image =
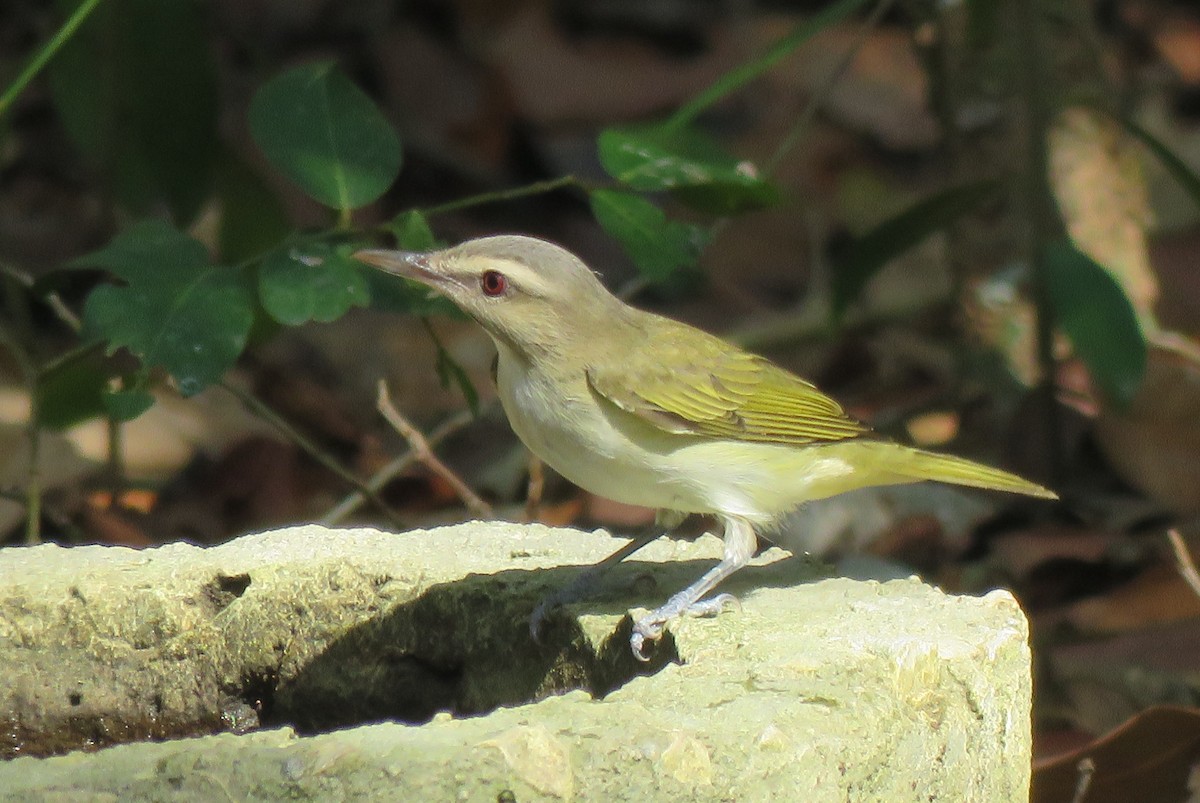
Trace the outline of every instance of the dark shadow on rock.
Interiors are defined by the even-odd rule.
[[[321,623],[302,618],[310,599],[263,609],[264,621],[258,635],[269,647],[240,642],[219,655],[217,644],[198,648],[215,652],[207,659],[164,656],[161,645],[147,644],[114,664],[97,668],[86,654],[64,646],[63,663],[81,662],[79,670],[64,672],[64,679],[92,671],[92,686],[121,701],[122,710],[73,704],[67,688],[63,716],[34,728],[16,712],[1,724],[0,755],[50,755],[147,739],[164,739],[290,725],[305,734],[388,720],[422,724],[441,711],[457,716],[482,715],[498,707],[519,705],[580,688],[601,698],[639,675],[653,674],[680,658],[670,632],[653,649],[649,663],[638,662],[630,651],[630,606],[654,607],[712,567],[713,560],[688,560],[663,563],[630,561],[614,568],[599,582],[594,596],[551,614],[537,643],[529,633],[529,616],[542,596],[570,583],[587,566],[517,569],[470,576],[430,587],[418,597],[396,605],[388,602],[387,583],[412,581],[376,578],[382,612],[344,631],[299,668],[265,664],[242,656],[281,655],[285,641],[321,638]],[[761,567],[747,567],[721,588],[738,596],[759,587],[796,585],[827,574],[826,570],[800,557]],[[128,679],[146,676],[132,661],[178,660],[179,671],[196,673],[189,683],[194,694],[165,703],[152,681],[131,685]],[[262,605],[245,591],[253,586],[249,575],[217,575],[200,589],[200,600],[222,616],[240,605]],[[217,689],[213,661],[234,662],[232,678]],[[612,615],[607,626],[600,620],[579,620],[584,615]],[[153,701],[128,698],[130,694],[158,695]],[[290,616],[274,611],[299,611]]]
[[[711,567],[712,561],[683,561],[667,564],[632,561],[612,569],[593,600],[583,600],[551,615],[537,643],[529,633],[529,615],[542,595],[570,582],[586,566],[531,570],[508,570],[489,575],[476,575],[431,587],[418,598],[350,630],[275,691],[272,712],[262,723],[269,726],[289,724],[305,734],[385,720],[422,723],[441,711],[458,716],[482,715],[500,706],[519,705],[580,688],[601,698],[639,675],[653,674],[680,658],[669,631],[644,663],[633,658],[629,643],[633,623],[627,612],[631,605],[654,606],[674,592],[667,580],[682,587]],[[789,586],[825,575],[824,570],[801,558],[742,570],[721,589],[736,594],[767,586]],[[586,634],[577,617],[582,613],[623,616],[608,635]],[[642,590],[648,576],[651,588],[632,599],[629,588]]]

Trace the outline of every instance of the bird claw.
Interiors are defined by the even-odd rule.
[[[710,599],[697,601],[688,606],[678,613],[667,610],[669,605],[652,612],[634,623],[633,631],[630,637],[630,645],[635,658],[644,663],[649,661],[651,657],[644,652],[648,642],[656,642],[662,637],[666,624],[682,615],[697,617],[712,617],[721,613],[727,606],[741,611],[741,603],[734,595],[722,592]]]
[[[657,642],[661,637],[664,629],[665,621],[658,621],[652,614],[639,620],[634,624],[633,631],[630,637],[630,645],[634,656],[639,662],[648,663],[651,657],[645,652],[646,641]]]
[[[698,618],[705,618],[717,616],[728,607],[740,612],[742,608],[740,601],[734,595],[727,593],[721,593],[709,599],[697,601],[690,606],[684,611],[685,615]]]

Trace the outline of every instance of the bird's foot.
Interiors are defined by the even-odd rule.
[[[680,616],[703,617],[712,617],[721,613],[726,607],[741,608],[740,602],[732,594],[722,593],[711,598],[680,605],[674,598],[665,605],[646,615],[634,623],[630,643],[633,654],[639,661],[646,662],[650,660],[650,656],[644,651],[648,642],[656,642],[661,638],[667,624]]]

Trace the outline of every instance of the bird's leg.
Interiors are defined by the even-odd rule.
[[[560,606],[585,597],[598,579],[613,566],[659,537],[661,533],[656,529],[652,532],[638,536],[604,559],[581,572],[569,583],[544,597],[535,608],[530,617],[529,624],[531,635],[535,641],[539,641],[542,627],[549,613]]]
[[[757,546],[757,538],[749,522],[739,517],[724,516],[724,556],[720,563],[704,574],[699,580],[673,596],[662,606],[635,622],[630,640],[634,656],[643,662],[649,659],[643,651],[646,640],[654,641],[660,638],[666,624],[684,614],[706,616],[717,614],[728,604],[736,604],[736,598],[729,594],[720,594],[707,601],[702,598],[725,579],[747,564],[753,555]]]
[[[530,631],[534,640],[538,641],[542,626],[549,613],[556,608],[587,596],[595,582],[614,565],[620,562],[663,534],[677,529],[688,516],[684,512],[665,509],[656,511],[655,526],[651,532],[638,536],[612,554],[593,566],[587,568],[568,584],[543,598],[532,613],[530,619]]]

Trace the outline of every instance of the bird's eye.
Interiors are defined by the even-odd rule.
[[[480,286],[483,293],[490,297],[494,297],[499,296],[505,293],[508,287],[508,281],[505,275],[497,271],[489,270],[483,273],[480,279]]]

